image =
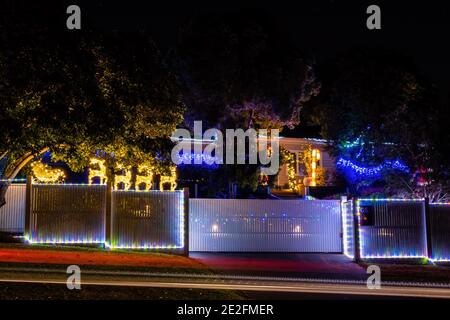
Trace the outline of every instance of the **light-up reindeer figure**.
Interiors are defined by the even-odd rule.
[[[98,177],[100,181],[100,184],[105,184],[107,180],[106,175],[106,167],[104,164],[104,160],[101,160],[96,158],[92,158],[90,161],[89,172],[88,180],[88,184],[92,184],[93,183],[93,179]]]
[[[170,183],[170,191],[174,191],[175,190],[177,186],[176,179],[177,179],[176,172],[176,167],[172,167],[170,171],[172,175],[168,176],[160,176],[160,180],[159,187],[160,191],[162,191],[164,190],[163,186],[167,183]]]
[[[128,190],[129,189],[131,185],[132,173],[130,169],[129,168],[125,168],[122,164],[119,164],[115,167],[123,173],[120,175],[115,175],[115,183],[116,189],[119,189],[120,184],[123,184],[124,188],[124,190]]]
[[[138,167],[138,171],[136,175],[136,181],[135,186],[136,184],[136,189],[138,190],[140,185],[145,184],[145,190],[150,190],[152,186],[153,174],[153,173],[150,166],[145,165],[141,165]]]

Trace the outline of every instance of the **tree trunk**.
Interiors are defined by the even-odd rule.
[[[6,204],[6,193],[10,185],[12,180],[16,178],[17,174],[32,160],[36,157],[48,151],[48,148],[45,148],[35,153],[30,152],[26,154],[11,164],[6,167],[3,177],[4,181],[0,181],[0,208]]]
[[[0,181],[0,208],[4,206],[6,203],[6,193],[10,184],[10,182],[8,181]]]

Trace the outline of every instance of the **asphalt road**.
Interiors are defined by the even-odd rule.
[[[267,278],[244,279],[238,278],[229,278],[225,279],[185,277],[178,275],[174,277],[167,275],[145,277],[144,275],[133,276],[129,274],[122,275],[118,273],[113,274],[109,273],[97,272],[93,273],[82,273],[81,286],[108,286],[138,288],[161,288],[194,289],[228,290],[241,291],[258,294],[262,297],[266,297],[263,293],[285,294],[289,297],[296,294],[307,295],[313,295],[320,299],[320,295],[329,296],[356,297],[375,297],[384,298],[388,297],[403,298],[429,298],[450,299],[450,289],[437,287],[422,287],[382,285],[380,289],[368,289],[364,283],[349,284],[345,283],[327,283],[292,281],[283,281]],[[51,273],[25,272],[7,274],[4,270],[0,275],[0,285],[17,284],[43,284],[66,285],[66,275],[60,272]]]

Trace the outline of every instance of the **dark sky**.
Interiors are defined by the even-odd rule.
[[[65,28],[65,7],[69,4],[79,4],[82,11],[82,27],[105,31],[114,30],[128,31],[145,30],[153,35],[163,50],[171,47],[176,42],[178,29],[191,19],[214,13],[227,14],[240,13],[264,17],[282,34],[288,38],[305,52],[316,58],[318,62],[331,58],[341,52],[357,48],[380,48],[398,51],[414,60],[420,72],[439,87],[442,97],[449,99],[450,79],[450,47],[449,43],[450,23],[450,4],[446,1],[430,0],[417,3],[404,0],[378,1],[321,0],[301,1],[284,1],[186,0],[182,1],[166,0],[137,0],[115,1],[110,0],[96,1],[66,0],[58,2],[49,0],[26,6],[29,1],[19,0],[1,0],[16,4],[16,10],[32,19],[47,19],[57,27]],[[380,5],[382,12],[382,30],[369,31],[366,27],[366,7],[371,4]],[[46,15],[46,8],[50,4],[58,13],[58,19]]]

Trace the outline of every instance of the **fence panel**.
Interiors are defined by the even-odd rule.
[[[360,236],[361,258],[418,258],[427,256],[425,214],[425,203],[422,201],[406,200],[385,200],[359,199],[357,208],[361,224],[360,229]],[[372,222],[367,226],[363,220],[364,216]],[[363,215],[363,210],[367,210],[367,214]]]
[[[111,246],[117,248],[139,248],[172,249],[183,248],[184,244],[184,197],[183,192],[178,191],[172,192],[165,192],[151,191],[145,192],[123,191],[113,191],[112,196],[112,223]]]
[[[343,238],[342,236],[343,248],[343,252],[346,256],[350,258],[354,258],[354,228],[353,205],[353,201],[349,200],[350,201],[342,201],[341,205],[342,217],[342,230]]]
[[[342,252],[341,229],[342,231],[340,201],[326,200],[309,201],[295,200],[252,200],[230,199],[190,199],[189,219],[190,233],[190,251],[234,252]]]
[[[25,211],[26,193],[26,184],[13,184],[8,187],[6,195],[6,204],[0,208],[0,231],[5,232],[18,233],[22,233],[24,230]]]
[[[445,204],[430,204],[430,211],[431,233],[432,254],[432,258],[436,260],[443,260],[447,261],[450,260],[450,204]]]
[[[32,190],[32,203],[31,222],[29,239],[31,242],[44,243],[102,243],[105,239],[105,214],[106,194],[105,186],[93,185],[64,185],[33,185]]]

